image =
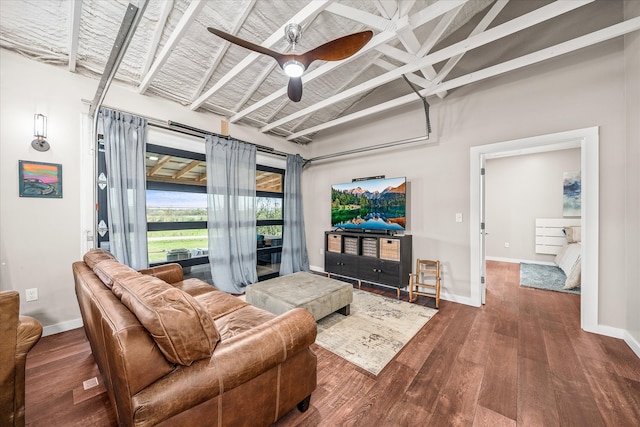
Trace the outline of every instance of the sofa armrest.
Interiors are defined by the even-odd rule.
[[[16,425],[24,425],[25,409],[25,373],[27,353],[38,342],[42,334],[43,329],[41,323],[32,317],[20,315],[18,323],[15,362],[15,373],[16,377],[15,386],[15,409]]]
[[[304,309],[294,309],[250,330],[223,341],[219,342],[211,358],[198,361],[189,366],[180,366],[171,373],[133,396],[137,424],[154,424],[216,397],[225,392],[237,387],[266,372],[306,349],[315,342],[317,327],[314,319],[310,312]]]
[[[32,317],[20,315],[19,318],[17,333],[16,358],[24,358],[30,349],[38,342],[41,337],[43,329],[41,323]]]
[[[172,284],[183,280],[183,273],[182,266],[177,263],[173,263],[169,264],[165,264],[160,266],[139,270],[139,273],[152,276],[159,278],[167,283]]]

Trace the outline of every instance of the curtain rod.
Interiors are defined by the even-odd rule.
[[[417,137],[396,141],[380,144],[368,147],[364,147],[325,155],[318,156],[305,161],[304,166],[311,162],[314,161],[324,160],[337,157],[341,157],[347,155],[370,151],[401,145],[427,140],[429,139],[429,135]]]
[[[286,157],[289,153],[283,152],[270,147],[241,140],[234,138],[229,135],[224,135],[183,124],[169,120],[165,121],[136,113],[105,105],[100,105],[103,107],[116,110],[128,114],[130,114],[145,118],[150,126],[151,126],[174,132],[197,137],[203,137],[207,135],[217,136],[223,138],[228,139],[232,138],[244,143],[256,146],[258,151],[275,155]],[[91,104],[92,101],[82,99],[81,101],[87,104]]]

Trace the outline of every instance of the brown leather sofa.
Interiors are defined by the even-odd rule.
[[[31,317],[19,315],[20,300],[18,291],[2,291],[0,295],[0,426],[25,426],[25,368],[27,353],[40,339],[43,329],[39,321]]]
[[[316,337],[316,324],[310,313],[302,308],[277,316],[253,306],[198,279],[183,280],[181,267],[176,263],[137,272],[118,262],[107,251],[93,250],[84,255],[84,261],[73,263],[76,292],[87,336],[96,362],[101,372],[110,398],[116,410],[119,424],[125,426],[161,425],[170,426],[266,426],[273,423],[296,406],[302,411],[308,409],[311,392],[316,388],[317,358],[310,348]]]

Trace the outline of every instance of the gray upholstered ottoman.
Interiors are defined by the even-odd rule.
[[[253,305],[264,309],[278,315],[297,307],[305,308],[311,312],[316,321],[336,311],[345,315],[349,315],[349,307],[353,298],[353,285],[311,273],[305,272],[299,272],[249,285],[246,290],[246,301]]]

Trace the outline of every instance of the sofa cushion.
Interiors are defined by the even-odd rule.
[[[87,266],[92,269],[100,262],[106,260],[115,260],[116,258],[110,253],[101,249],[93,249],[86,253],[83,258],[84,261]]]
[[[171,362],[183,365],[189,365],[196,360],[211,357],[220,336],[212,319],[193,297],[157,278],[136,273],[113,281],[112,291],[130,311],[134,313],[138,319],[149,332],[154,339],[165,356]]]
[[[111,289],[115,280],[129,276],[136,276],[140,274],[126,265],[122,264],[115,259],[106,259],[99,262],[93,267],[94,274],[110,289]]]

